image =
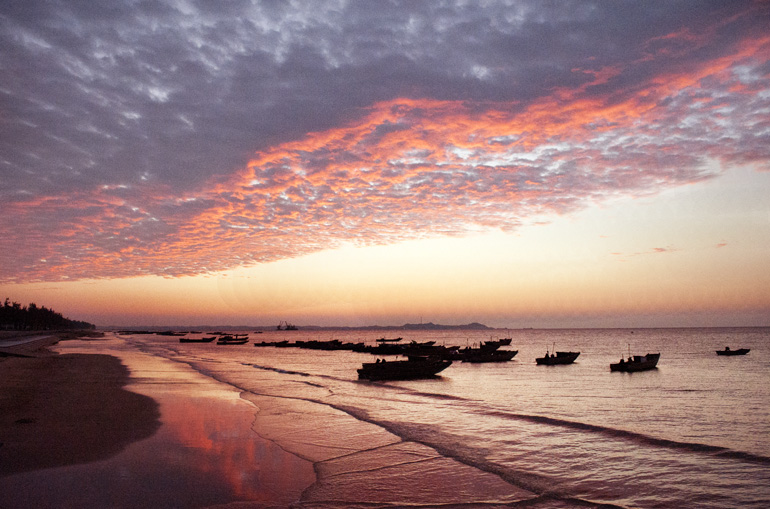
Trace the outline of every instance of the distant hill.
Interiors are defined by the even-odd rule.
[[[299,326],[299,330],[470,330],[487,330],[492,328],[477,322],[461,325],[450,325],[436,324],[429,322],[427,323],[411,324],[409,323],[398,326],[382,326],[378,325],[366,326],[343,327],[311,326]]]
[[[446,325],[429,323],[408,324],[393,326],[372,325],[368,326],[326,326],[306,325],[296,326],[299,331],[350,330],[492,330],[494,329],[478,322],[461,325]],[[164,330],[189,331],[239,331],[244,330],[267,331],[274,331],[277,327],[270,325],[201,325],[192,326],[186,325],[179,325],[175,326],[131,326],[130,329],[137,330],[159,331]],[[127,329],[123,326],[108,326],[101,329]]]

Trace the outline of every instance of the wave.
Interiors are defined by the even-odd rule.
[[[421,444],[438,452],[441,456],[452,459],[485,472],[496,475],[506,482],[535,494],[535,498],[520,503],[521,506],[530,506],[535,507],[541,502],[551,500],[570,503],[572,506],[625,509],[623,506],[596,502],[575,497],[558,489],[554,484],[554,479],[527,471],[514,469],[500,465],[487,459],[487,450],[464,445],[462,440],[457,440],[433,426],[373,419],[367,410],[356,407],[313,400],[312,402],[328,406],[343,412],[361,421],[379,426],[404,440]]]
[[[586,431],[605,435],[609,437],[629,440],[636,443],[696,453],[708,454],[720,458],[731,459],[765,465],[770,465],[770,457],[752,453],[730,449],[725,447],[693,442],[685,442],[662,438],[617,428],[539,415],[514,413],[498,410],[491,410],[480,401],[454,396],[412,390],[401,386],[400,390],[405,390],[416,396],[437,400],[452,400],[470,404],[478,404],[478,409],[476,411],[485,415],[506,419],[515,419],[535,423],[561,427],[581,431]]]
[[[242,363],[242,365],[252,367],[266,371],[270,371],[282,374],[288,374],[301,376],[306,377],[314,376],[308,373],[278,368],[267,366],[263,366],[251,363]]]
[[[642,433],[604,426],[556,418],[538,415],[518,414],[492,410],[486,410],[484,414],[499,418],[520,420],[535,423],[597,433],[614,438],[619,438],[632,441],[641,444],[680,450],[685,450],[689,452],[710,454],[722,458],[741,460],[764,465],[770,465],[770,457],[755,454],[741,451],[737,451],[724,447],[692,442],[685,442],[651,436]]]
[[[382,383],[383,388],[403,393],[408,393],[414,396],[433,400],[462,402],[466,404],[479,405],[477,412],[493,417],[518,420],[600,434],[613,438],[628,440],[634,443],[704,454],[708,454],[716,457],[749,462],[764,465],[770,465],[770,457],[742,451],[738,451],[724,447],[694,442],[686,442],[652,436],[637,432],[605,426],[539,415],[521,414],[490,409],[484,406],[481,401],[456,396],[415,390],[402,386]],[[257,368],[285,374],[290,374],[308,377],[319,377],[307,373],[287,370],[254,364],[243,364]],[[321,378],[330,378],[344,382],[350,381],[324,375],[320,375]],[[315,403],[327,404],[321,400]]]
[[[383,383],[383,389],[410,394],[427,399],[456,401],[464,403],[469,406],[478,406],[473,410],[481,414],[504,419],[512,419],[599,434],[609,437],[631,441],[637,444],[641,444],[708,455],[719,458],[743,461],[763,465],[770,465],[770,457],[743,451],[739,451],[720,446],[691,442],[686,442],[652,436],[637,432],[600,425],[545,416],[515,413],[492,409],[485,407],[481,401],[443,394],[414,390],[408,387]],[[351,379],[343,379],[327,375],[321,375],[272,367],[251,363],[241,363],[254,368],[284,374],[306,377],[331,379],[342,382],[351,382]],[[189,363],[191,367],[204,374],[220,381],[227,382],[208,370],[202,369]],[[320,404],[329,405],[323,401],[312,401]],[[207,359],[201,358],[200,360],[216,361],[214,359]]]

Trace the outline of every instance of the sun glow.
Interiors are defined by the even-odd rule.
[[[756,236],[768,216],[764,198],[770,191],[770,174],[765,174],[764,185],[756,188],[751,197],[732,195],[730,188],[739,188],[744,174],[737,170],[715,184],[706,183],[639,200],[619,200],[566,216],[554,216],[549,223],[534,224],[512,233],[491,229],[466,237],[444,237],[365,247],[352,244],[294,258],[203,275],[168,278],[153,276],[120,279],[27,284],[13,288],[13,295],[33,294],[45,287],[54,299],[46,304],[102,324],[211,324],[232,323],[272,325],[286,319],[299,324],[340,325],[398,324],[423,320],[456,323],[483,321],[496,326],[523,325],[561,326],[590,317],[595,325],[605,323],[605,316],[643,317],[650,314],[707,313],[727,310],[757,320],[770,305],[770,275],[755,272],[768,252],[735,242],[745,234],[734,229],[731,218],[718,219],[720,209],[729,209],[745,218],[742,222]],[[670,222],[670,203],[677,203],[676,217],[686,217],[686,212],[716,207],[714,220],[698,222],[699,227],[681,231],[684,224]],[[758,242],[770,247],[770,232],[766,228]]]

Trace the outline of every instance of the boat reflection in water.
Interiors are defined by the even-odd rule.
[[[448,367],[452,364],[452,360],[445,360],[437,357],[415,356],[409,356],[408,360],[398,361],[394,361],[378,360],[372,363],[363,363],[362,367],[358,369],[359,379],[374,380],[406,380],[430,378],[434,376]]]

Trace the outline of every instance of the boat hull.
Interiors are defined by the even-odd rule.
[[[358,369],[358,375],[360,379],[376,381],[385,380],[407,380],[431,378],[451,365],[452,361],[440,359],[411,359],[404,361],[386,361],[374,363],[364,363],[362,368]]]
[[[483,351],[475,351],[471,353],[466,353],[462,360],[463,362],[476,363],[506,362],[511,360],[519,351],[505,350],[486,351],[482,350]]]
[[[636,372],[655,369],[657,365],[660,355],[660,353],[652,354],[649,353],[644,356],[634,356],[633,360],[629,361],[612,364],[610,364],[610,370],[620,372]]]
[[[181,343],[208,343],[213,342],[216,338],[212,336],[213,337],[197,338],[180,338],[179,341]]]
[[[546,357],[540,358],[536,358],[536,363],[539,365],[561,365],[570,364],[574,362],[580,354],[580,352],[556,352],[556,356]]]
[[[733,350],[722,350],[716,351],[716,354],[720,356],[732,356],[745,355],[749,353],[750,349],[742,348],[743,349]]]

